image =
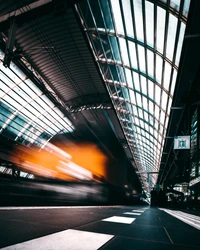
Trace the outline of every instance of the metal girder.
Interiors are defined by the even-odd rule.
[[[11,18],[15,17],[15,18],[23,14],[33,10],[44,5],[49,3],[53,1],[51,0],[41,0],[36,2],[35,2],[31,4],[24,6],[21,8],[11,12],[2,16],[0,16],[0,23],[7,21]]]

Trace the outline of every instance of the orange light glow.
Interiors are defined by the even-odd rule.
[[[68,144],[63,148],[48,143],[47,148],[51,151],[47,151],[44,149],[39,152],[33,149],[24,147],[18,145],[15,151],[11,160],[24,169],[36,175],[53,178],[67,180],[83,180],[102,179],[103,176],[106,180],[106,168],[107,158],[99,149],[96,145],[90,143]]]
[[[73,144],[69,144],[65,146],[67,147],[62,148],[65,152],[69,153],[72,157],[72,161],[82,167],[88,170],[98,177],[104,177],[106,180],[106,172],[107,158],[103,153],[95,144],[89,143],[80,143],[75,145]]]

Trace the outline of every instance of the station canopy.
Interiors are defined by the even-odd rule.
[[[85,32],[102,76],[119,119],[129,147],[132,153],[136,170],[142,183],[144,189],[149,191],[156,184],[166,135],[176,82],[186,26],[190,3],[190,0],[162,0],[158,1],[146,0],[87,0],[79,3],[76,7],[78,13]]]

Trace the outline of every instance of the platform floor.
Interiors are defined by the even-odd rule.
[[[131,249],[136,250],[187,250],[200,249],[200,219],[198,211],[181,211],[165,209],[160,209],[156,207],[142,206],[106,206],[88,207],[85,206],[81,207],[17,207],[19,208],[11,207],[0,208],[0,249],[14,249],[35,250],[46,249],[93,250],[97,249],[106,250],[127,250]]]

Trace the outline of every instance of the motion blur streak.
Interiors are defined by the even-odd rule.
[[[49,178],[67,180],[93,180],[98,181],[106,178],[106,168],[107,158],[100,150],[96,145],[90,143],[82,144],[75,144],[69,143],[63,148],[54,145],[48,142],[43,149],[39,151],[33,148],[24,148],[20,145],[16,145],[15,149],[10,158],[11,162],[15,162],[17,164],[23,169],[36,175]]]

